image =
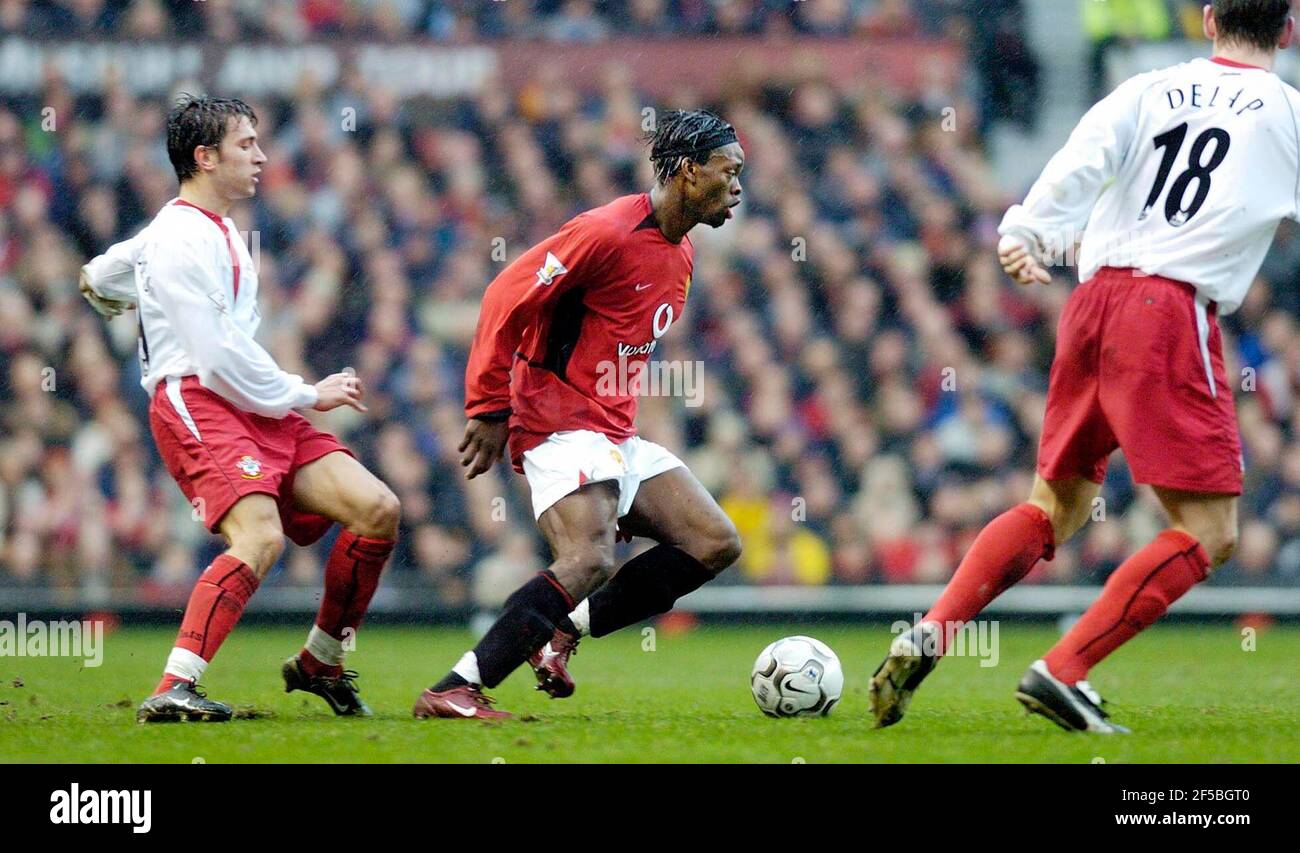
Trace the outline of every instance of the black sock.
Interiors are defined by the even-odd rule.
[[[548,570],[540,573],[520,588],[508,598],[498,619],[474,649],[483,686],[494,687],[551,638],[559,620],[567,616],[573,607],[572,599],[560,586],[553,573]]]
[[[579,637],[580,633],[567,614],[556,622],[556,628],[561,631],[573,637]]]
[[[677,599],[700,587],[715,576],[703,564],[687,553],[673,546],[660,544],[627,562],[607,583],[588,598],[591,636],[600,637],[670,610]]]
[[[440,692],[469,684],[467,680],[454,671],[451,671],[429,689],[435,692]]]

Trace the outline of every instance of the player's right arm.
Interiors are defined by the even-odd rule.
[[[211,246],[190,233],[150,240],[144,248],[145,277],[141,284],[163,313],[169,330],[194,364],[200,383],[244,411],[279,419],[295,408],[315,408],[324,410],[347,404],[363,411],[360,382],[353,375],[335,374],[315,386],[279,368],[270,354],[232,320],[228,307],[228,289],[219,276]]]
[[[1006,213],[1000,225],[999,259],[1005,271],[1020,283],[1047,282],[1050,278],[1044,268],[1054,254],[1065,253],[1082,234],[1097,199],[1122,166],[1135,137],[1140,116],[1140,96],[1150,82],[1149,75],[1140,75],[1127,81],[1089,110],[1080,121],[1064,146],[1053,156],[1031,188],[1023,204],[1013,205]]]
[[[79,289],[83,296],[99,314],[109,320],[136,305],[135,266],[145,241],[144,232],[133,237],[116,243],[82,267],[80,274]]]
[[[612,247],[607,225],[593,216],[580,216],[568,222],[560,231],[517,258],[490,283],[484,295],[465,375],[467,428],[459,448],[470,479],[489,469],[503,453],[507,435],[507,421],[511,413],[510,374],[515,356],[527,331],[538,322],[545,309],[571,289],[599,275]]]

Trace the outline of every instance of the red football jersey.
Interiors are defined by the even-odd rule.
[[[693,246],[687,236],[678,245],[668,241],[653,220],[649,194],[625,196],[573,218],[556,234],[528,250],[498,275],[486,289],[466,372],[466,416],[473,417],[510,412],[510,455],[518,468],[522,454],[558,431],[584,429],[600,432],[617,443],[635,435],[637,377],[643,369],[632,365],[648,360],[658,341],[684,309],[693,263]],[[613,381],[618,373],[629,379]]]

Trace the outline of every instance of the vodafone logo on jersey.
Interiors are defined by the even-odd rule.
[[[666,301],[654,313],[654,341],[647,341],[643,343],[619,343],[619,358],[624,359],[634,355],[650,355],[659,344],[659,340],[672,324],[672,308]]]
[[[537,272],[537,280],[536,284],[540,286],[548,286],[554,282],[556,278],[568,272],[567,267],[552,253],[548,252],[544,263]]]
[[[617,353],[618,357],[623,358],[641,355],[648,355],[652,353],[657,345],[657,341],[652,341],[639,345],[634,345],[626,344],[621,342],[617,344]]]

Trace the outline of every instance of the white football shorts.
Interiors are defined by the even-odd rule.
[[[621,518],[629,512],[641,482],[685,464],[662,446],[635,436],[617,445],[603,434],[588,430],[570,430],[553,433],[541,444],[523,454],[524,472],[531,490],[535,518],[539,518],[548,508],[589,482],[616,481],[620,491],[617,514]]]

